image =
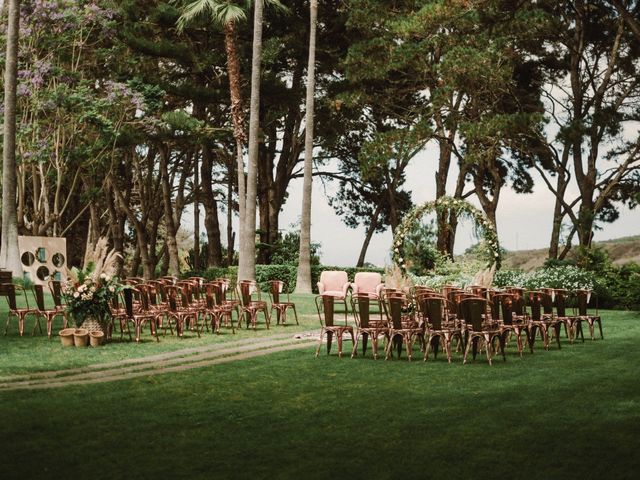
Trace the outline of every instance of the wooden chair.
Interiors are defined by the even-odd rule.
[[[295,304],[290,299],[288,285],[282,281],[274,280],[269,282],[270,286],[270,290],[269,291],[271,299],[270,317],[274,309],[276,314],[277,325],[281,323],[284,325],[286,321],[286,314],[288,309],[292,309],[294,314],[297,326],[299,323]],[[286,301],[281,301],[281,294],[286,291]]]
[[[64,299],[62,293],[62,285],[60,281],[56,280],[50,280],[48,283],[48,287],[51,294],[54,302],[55,308],[66,313],[66,307],[64,303]]]
[[[233,320],[231,316],[232,309],[231,306],[223,302],[219,303],[216,300],[217,297],[216,292],[217,284],[214,282],[205,284],[205,298],[206,302],[205,311],[205,318],[208,317],[213,331],[219,335],[222,322],[225,318],[225,325],[231,325],[232,333],[235,334],[235,329],[233,325]]]
[[[41,316],[46,320],[47,326],[47,335],[50,340],[52,336],[52,326],[53,322],[56,317],[63,317],[63,328],[67,328],[67,316],[65,310],[60,310],[54,306],[52,309],[47,309],[45,303],[43,286],[36,284],[34,287],[34,292],[37,308],[37,315]],[[40,326],[38,321],[34,327],[33,333],[35,333],[36,326]]]
[[[572,344],[579,333],[584,343],[584,335],[582,329],[582,317],[574,315],[567,315],[566,308],[566,302],[568,291],[564,289],[554,289],[555,298],[556,316],[557,319],[564,324],[565,330],[570,342]]]
[[[528,345],[530,332],[529,325],[529,321],[522,314],[519,316],[514,315],[514,308],[522,313],[522,302],[520,301],[519,307],[513,307],[518,303],[515,298],[516,294],[504,292],[490,294],[491,309],[494,319],[499,321],[499,325],[502,337],[502,341],[505,346],[511,335],[515,335],[519,356],[523,357],[523,346],[522,335],[524,334]]]
[[[543,318],[547,325],[547,330],[548,346],[553,338],[555,337],[558,348],[561,348],[560,338],[561,328],[564,322],[558,318],[554,311],[555,299],[555,289],[550,288],[542,289],[543,294],[542,298]]]
[[[19,335],[23,337],[25,320],[28,315],[34,315],[38,326],[39,324],[38,309],[30,307],[25,288],[21,286],[10,283],[5,283],[3,286],[9,310],[7,314],[7,321],[5,331],[5,335],[7,335],[11,318],[14,317],[18,319],[18,325]],[[25,307],[17,307],[17,292],[20,292],[25,300]]]
[[[357,329],[351,357],[357,356],[357,351],[358,343],[362,338],[362,353],[365,357],[367,348],[368,339],[370,336],[372,340],[374,360],[378,358],[378,340],[380,336],[389,341],[389,327],[386,321],[381,318],[377,320],[372,319],[370,307],[373,301],[380,306],[380,300],[372,298],[370,294],[366,292],[364,293],[356,293],[351,296],[351,303]]]
[[[343,324],[335,324],[335,305],[336,297],[332,295],[319,295],[314,298],[321,327],[321,331],[316,352],[318,358],[323,340],[326,335],[327,341],[327,354],[329,354],[331,349],[333,335],[336,335],[338,346],[338,356],[342,358],[343,352],[343,336],[345,332],[350,333],[352,342],[355,344],[354,331],[352,326],[348,325],[346,317]]]
[[[241,314],[244,314],[246,319],[247,329],[250,324],[255,331],[257,327],[257,319],[258,313],[262,312],[264,317],[267,329],[269,329],[270,322],[269,311],[266,301],[262,301],[260,295],[260,291],[256,282],[251,280],[245,280],[238,283],[238,292],[241,304],[240,305]],[[258,300],[252,300],[252,294],[257,292]]]
[[[466,345],[463,362],[464,365],[467,360],[469,352],[471,349],[474,361],[478,351],[485,347],[488,363],[492,365],[493,342],[495,338],[499,341],[504,361],[506,361],[503,342],[500,330],[493,322],[486,323],[485,320],[488,310],[488,300],[480,298],[466,298],[460,301],[460,310],[466,325],[465,340]]]
[[[575,290],[578,315],[582,321],[586,321],[588,325],[591,339],[595,340],[594,332],[596,322],[598,325],[601,339],[604,339],[601,318],[598,312],[597,303],[596,304],[596,310],[595,315],[588,315],[588,306],[593,292],[589,290]]]
[[[151,323],[152,336],[154,334],[158,343],[159,339],[154,323],[155,315],[149,308],[148,298],[145,291],[131,287],[123,290],[126,315],[127,327],[128,328],[128,322],[134,323],[135,333],[135,339],[136,343],[140,342],[142,327],[146,321]],[[136,293],[140,302],[140,307],[137,312],[134,306],[134,296]]]
[[[189,293],[189,286],[184,284],[178,284],[165,287],[167,294],[169,305],[167,316],[168,325],[173,334],[171,322],[173,320],[176,327],[176,333],[181,339],[184,335],[185,327],[195,331],[200,338],[206,319],[203,318],[202,324],[199,320],[200,309],[191,303]]]
[[[434,353],[434,358],[437,358],[438,350],[441,342],[447,356],[448,363],[451,363],[452,357],[452,343],[454,338],[458,338],[459,344],[463,343],[462,330],[453,323],[446,320],[448,300],[440,296],[423,296],[418,299],[421,311],[425,318],[426,336],[424,361],[428,361],[429,351],[432,346]]]
[[[123,338],[125,329],[128,331],[130,342],[132,338],[130,330],[128,327],[127,318],[127,312],[124,306],[123,294],[121,291],[120,294],[113,297],[109,307],[111,318],[111,322],[105,335],[109,338],[111,337],[116,321],[118,322],[120,329],[121,339]]]
[[[546,326],[543,320],[542,313],[542,306],[541,304],[542,292],[532,290],[526,293],[524,307],[525,311],[524,316],[528,319],[529,325],[529,347],[532,354],[534,351],[534,346],[538,332],[545,348],[546,348],[547,338]]]
[[[401,356],[403,344],[406,346],[408,360],[412,361],[412,355],[413,347],[417,338],[421,340],[421,345],[424,346],[424,331],[420,326],[416,319],[415,312],[408,312],[404,314],[402,310],[409,305],[407,299],[403,294],[387,294],[383,300],[383,306],[389,326],[389,342],[387,346],[385,359],[390,359],[395,345],[399,359]]]
[[[238,288],[231,288],[231,281],[227,278],[220,277],[220,278],[215,279],[211,282],[220,286],[215,290],[216,298],[216,302],[220,305],[224,304],[225,305],[231,306],[232,311],[236,313],[237,323],[237,328],[242,328],[241,315],[240,309],[241,303],[237,293]]]

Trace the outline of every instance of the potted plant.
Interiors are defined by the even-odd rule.
[[[88,332],[98,330],[103,332],[108,339],[109,335],[109,328],[111,324],[110,304],[123,288],[114,274],[116,267],[116,260],[119,255],[113,251],[108,251],[106,238],[101,238],[94,249],[90,251],[85,256],[84,269],[72,268],[69,272],[69,277],[63,291],[66,299],[66,309],[75,321],[77,327],[84,327]]]

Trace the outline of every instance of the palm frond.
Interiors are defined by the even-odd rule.
[[[198,17],[203,16],[209,16],[212,20],[220,25],[224,25],[230,22],[237,22],[246,19],[246,13],[244,9],[233,2],[229,0],[225,1],[217,0],[196,0],[185,6],[177,22],[177,27],[179,31],[183,31],[186,25]]]
[[[179,31],[183,31],[187,24],[194,20],[195,18],[208,13],[213,14],[214,10],[218,3],[216,0],[196,0],[184,7],[181,15],[178,20],[176,25]]]
[[[244,9],[239,6],[234,4],[230,2],[224,2],[218,4],[214,9],[213,13],[213,17],[215,21],[222,25],[232,22],[236,22],[241,21],[246,19],[246,13]]]

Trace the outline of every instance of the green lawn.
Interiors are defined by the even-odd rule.
[[[92,364],[109,362],[125,358],[141,357],[156,353],[173,351],[186,348],[202,346],[217,342],[223,342],[258,337],[265,337],[276,333],[291,332],[292,337],[296,332],[319,329],[319,323],[311,295],[292,295],[291,300],[296,302],[300,324],[296,325],[292,310],[287,311],[287,326],[275,326],[275,317],[271,329],[267,330],[260,313],[257,331],[243,329],[237,330],[235,336],[229,328],[221,328],[221,335],[204,334],[200,339],[195,332],[186,331],[183,338],[171,337],[169,329],[163,338],[161,329],[159,344],[145,326],[141,344],[130,343],[127,333],[121,341],[119,329],[114,333],[114,341],[105,347],[80,349],[70,348],[62,348],[56,332],[62,328],[62,318],[55,319],[54,334],[50,341],[46,335],[46,322],[40,321],[45,334],[41,334],[37,331],[34,337],[32,333],[35,322],[32,316],[27,317],[24,337],[19,337],[17,320],[12,318],[8,335],[0,337],[0,377],[9,374],[27,373],[64,368],[81,367]],[[0,335],[5,333],[7,305],[4,298],[0,298]],[[36,304],[34,300],[29,296],[30,305]],[[20,297],[20,303],[24,306],[24,298]]]
[[[640,314],[608,311],[603,313],[606,339],[571,345],[518,358],[512,344],[505,364],[499,359],[492,368],[483,360],[464,366],[458,354],[452,366],[442,357],[428,363],[344,358],[323,354],[317,360],[309,348],[182,372],[104,384],[35,391],[0,392],[1,445],[5,454],[0,466],[0,478],[330,478],[613,478],[636,478],[640,462],[637,454],[640,425],[640,385],[636,366],[640,363]],[[44,348],[61,363],[59,350],[40,337],[18,339],[10,336],[0,340],[4,373],[10,371],[22,344],[29,345],[34,356],[44,357]],[[151,342],[108,346],[99,354],[116,356],[169,347],[170,339],[154,347]],[[198,342],[191,337],[176,343],[181,347]],[[210,335],[201,342],[224,341],[230,334],[218,340]],[[73,354],[90,355],[90,350]],[[96,361],[84,356],[82,362]]]

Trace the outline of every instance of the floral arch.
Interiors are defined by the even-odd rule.
[[[427,202],[410,210],[404,217],[397,229],[394,237],[392,251],[392,260],[403,272],[407,272],[406,260],[403,256],[403,250],[405,239],[415,224],[426,214],[434,212],[453,211],[457,217],[469,218],[474,222],[477,232],[483,240],[483,247],[490,267],[493,263],[499,264],[501,255],[497,233],[494,225],[482,212],[465,200],[444,196],[436,200]]]

